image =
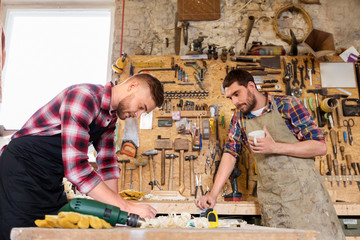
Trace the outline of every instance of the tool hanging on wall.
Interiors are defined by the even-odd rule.
[[[131,157],[136,157],[137,151],[138,146],[139,148],[139,143],[138,124],[137,126],[138,120],[135,118],[126,118],[125,121],[124,133],[123,140],[121,146],[120,153],[123,154],[127,155]]]
[[[117,60],[115,64],[112,65],[112,69],[117,73],[121,74],[123,71],[125,64],[125,62],[127,55],[126,53],[123,53],[122,57]]]
[[[155,149],[160,149],[161,151],[161,185],[165,185],[165,150],[172,149],[172,140],[171,140],[167,138],[161,138],[161,136],[158,136],[158,139],[155,140]]]
[[[158,151],[154,149],[155,150],[150,150],[142,152],[141,154],[149,157],[150,173],[150,180],[149,185],[151,185],[151,189],[153,190],[154,186],[156,186],[160,189],[158,190],[162,190],[160,186],[160,185],[156,179],[155,181],[155,173],[154,169],[153,156],[158,154]]]

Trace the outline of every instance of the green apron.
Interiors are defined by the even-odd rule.
[[[320,232],[319,239],[325,240],[334,239],[345,239],[341,226],[327,190],[320,175],[315,167],[314,159],[306,158],[301,158],[283,155],[259,154],[253,154],[256,163],[258,174],[258,199],[260,207],[263,225],[278,228],[305,229],[315,230]],[[299,142],[286,125],[279,111],[273,98],[273,110],[266,114],[250,119],[245,119],[246,133],[247,134],[255,130],[262,130],[265,125],[275,142],[292,143]]]

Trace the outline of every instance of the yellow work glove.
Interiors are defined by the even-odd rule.
[[[46,228],[56,228],[85,229],[90,228],[88,227],[99,229],[105,228],[107,229],[112,228],[111,224],[110,224],[104,220],[99,218],[95,216],[82,214],[74,212],[61,212],[56,215],[45,215],[45,219],[41,219],[35,220],[35,224],[39,227]]]
[[[132,190],[124,190],[119,193],[121,197],[122,197],[127,200],[138,200],[145,196],[145,193],[144,192],[140,192]]]

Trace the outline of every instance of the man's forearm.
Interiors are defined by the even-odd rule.
[[[316,156],[325,155],[327,151],[327,148],[325,143],[319,141],[313,140],[306,140],[308,141],[303,141],[296,143],[281,143],[277,142],[275,146],[274,151],[275,154],[292,156],[296,157],[307,158],[311,158]]]
[[[222,156],[218,171],[217,172],[215,179],[215,181],[210,193],[213,197],[217,197],[234,168],[234,167],[236,160],[232,155],[228,153],[224,153]]]
[[[106,184],[103,181],[101,182],[86,195],[88,195],[98,201],[102,202],[119,207],[121,210],[125,211],[129,211],[129,209],[128,202],[119,195],[117,191],[117,185],[116,187],[116,191],[113,190],[114,186],[113,180],[117,180],[118,179],[112,179],[112,180],[108,180]],[[110,188],[109,186],[110,183]]]

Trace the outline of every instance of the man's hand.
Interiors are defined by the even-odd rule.
[[[256,154],[271,154],[275,153],[276,147],[276,143],[265,126],[264,125],[265,137],[266,138],[257,138],[257,146],[255,146],[254,141],[255,140],[251,137],[248,139],[251,150]]]
[[[142,204],[129,202],[129,212],[135,214],[139,215],[142,218],[146,218],[148,219],[155,218],[157,212],[154,208],[147,204]]]
[[[195,205],[201,209],[209,208],[213,208],[215,206],[216,202],[216,197],[211,196],[210,194],[206,194],[206,195],[199,197],[201,198],[195,199]]]

